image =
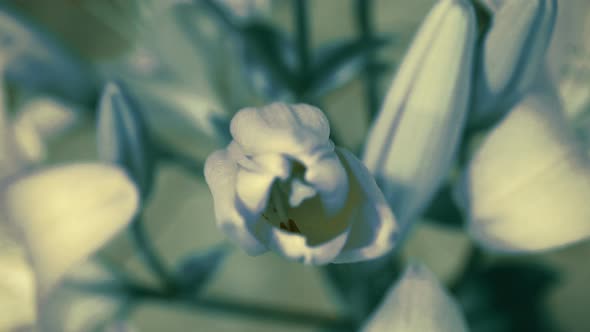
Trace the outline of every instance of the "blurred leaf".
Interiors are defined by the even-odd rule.
[[[348,311],[358,323],[361,323],[379,304],[394,280],[398,278],[401,272],[401,268],[397,259],[391,253],[385,256],[374,260],[359,263],[347,264],[330,264],[324,268],[325,275],[347,307]]]
[[[320,96],[328,92],[344,85],[361,73],[367,64],[366,52],[374,52],[391,42],[391,38],[377,38],[368,41],[362,40],[347,40],[330,43],[318,50],[312,72],[312,77],[308,92],[314,96]],[[376,68],[371,69],[376,71]]]
[[[548,292],[558,281],[557,272],[548,266],[532,263],[499,263],[486,268],[473,274],[457,287],[455,295],[465,311],[471,331],[480,332],[504,331],[509,332],[534,331],[541,332],[556,331],[555,325],[548,311],[545,307],[545,299]]]
[[[238,35],[241,41],[242,54],[244,65],[249,77],[259,92],[272,99],[284,98],[297,89],[297,79],[294,72],[295,55],[294,48],[290,39],[279,30],[271,25],[263,22],[251,22],[239,28]]]
[[[57,40],[12,9],[3,2],[0,6],[0,53],[6,64],[6,75],[9,80],[24,86],[28,89],[54,93],[78,102],[90,102],[96,91],[96,82],[94,76],[80,59],[64,48]]]
[[[216,1],[211,0],[193,1],[194,5],[202,5],[219,24],[223,28],[236,39],[243,64],[244,70],[257,91],[268,98],[277,100],[290,98],[293,91],[298,90],[296,74],[294,70],[295,64],[295,57],[294,46],[288,37],[280,30],[269,23],[258,21],[239,22],[233,14]]]
[[[98,147],[100,159],[123,166],[134,180],[144,198],[148,196],[151,190],[154,180],[156,164],[156,157],[147,128],[134,103],[119,84],[110,82],[106,85],[99,104],[98,125]]]
[[[219,103],[211,96],[197,93],[183,85],[161,81],[127,80],[125,85],[133,98],[141,106],[138,110],[146,121],[150,131],[159,143],[190,156],[197,160],[204,160],[208,154],[215,150],[223,147],[228,144],[231,139],[229,132],[229,115]]]
[[[187,290],[190,294],[188,295],[194,295],[200,291],[204,287],[214,274],[227,256],[230,250],[230,248],[224,245],[220,245],[206,252],[201,252],[186,258],[179,264],[177,273],[180,284],[183,290]]]
[[[464,226],[463,221],[463,216],[462,212],[453,199],[453,191],[450,185],[444,185],[434,197],[429,206],[424,213],[423,218],[429,221],[443,226],[460,229]]]

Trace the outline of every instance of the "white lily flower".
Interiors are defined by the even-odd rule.
[[[363,160],[376,179],[401,224],[405,225],[416,217],[429,201],[448,172],[465,120],[470,89],[470,79],[472,71],[472,59],[477,28],[475,15],[470,1],[458,0],[441,0],[433,8],[423,23],[401,65],[388,93],[383,106],[368,135]]]
[[[400,280],[390,288],[381,305],[371,316],[361,331],[366,332],[463,332],[468,331],[465,321],[460,309],[451,296],[446,292],[432,273],[423,264],[413,264],[408,267]]]
[[[30,288],[21,287],[22,292],[13,294],[28,312],[27,303],[37,309],[37,318],[41,319],[54,290],[67,272],[87,258],[130,222],[138,206],[138,194],[136,188],[123,171],[116,167],[97,163],[85,163],[48,168],[31,173],[16,175],[3,181],[0,187],[0,219],[8,225],[14,232],[12,243],[22,244],[28,261],[23,260],[24,254],[17,248],[14,255],[2,256],[5,265],[4,258],[11,259],[21,275],[35,281],[34,288],[35,297],[30,300]]]
[[[462,189],[470,219],[469,228],[471,234],[486,248],[503,252],[525,252],[546,250],[574,243],[590,236],[590,206],[586,203],[590,194],[590,162],[584,149],[573,134],[561,110],[559,99],[549,80],[544,78],[512,109],[508,115],[486,138],[472,160],[466,172]]]
[[[306,105],[289,105],[277,103],[258,109],[248,108],[240,110],[231,121],[231,133],[234,139],[225,150],[216,151],[206,160],[205,177],[213,196],[217,221],[220,228],[250,254],[259,254],[268,250],[274,251],[287,258],[310,264],[324,264],[332,262],[352,262],[375,258],[388,252],[394,244],[397,233],[397,226],[393,215],[373,179],[359,160],[346,150],[334,147],[329,138],[330,129],[327,119],[319,109]]]
[[[509,1],[502,3],[492,17],[492,23],[483,43],[477,66],[474,105],[470,120],[475,124],[480,124],[496,120],[502,117],[529,87],[544,64],[547,49],[551,40],[554,25],[556,20],[557,6],[557,0],[531,0],[529,1]]]

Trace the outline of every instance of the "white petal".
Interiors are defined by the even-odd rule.
[[[434,275],[424,266],[420,264],[413,264],[407,268],[401,280],[391,287],[379,308],[369,319],[362,332],[467,332],[467,326],[460,310],[455,302],[441,286]]]
[[[332,217],[327,216],[321,200],[318,196],[304,201],[297,207],[288,208],[288,220],[283,220],[284,224],[293,221],[301,233],[295,233],[280,229],[277,221],[272,218],[268,220],[265,216],[256,215],[252,216],[247,226],[251,233],[268,248],[288,259],[314,265],[320,265],[332,262],[342,249],[349,235],[352,218],[358,208],[358,204],[349,204]]]
[[[338,212],[346,202],[349,190],[348,178],[345,170],[340,160],[335,152],[329,149],[322,153],[311,154],[311,158],[303,158],[302,162],[306,166],[305,181],[312,185],[321,197],[324,208],[328,215],[331,216]]]
[[[237,172],[236,185],[236,193],[237,197],[245,206],[248,210],[248,215],[256,215],[262,211],[266,205],[270,190],[275,178],[272,174],[264,173],[257,173],[241,169]]]
[[[37,276],[39,297],[43,299],[48,292],[72,266],[84,260],[130,222],[138,206],[138,193],[131,181],[120,169],[109,165],[87,163],[89,164],[74,164],[51,168],[18,178],[3,187],[0,198],[1,212],[19,231],[23,238]]]
[[[560,110],[559,101],[553,91],[538,90],[532,92],[524,98],[486,139],[472,161],[464,179],[464,193],[469,200],[470,222],[470,232],[486,247],[500,251],[515,252],[546,250],[575,242],[590,236],[590,205],[586,202],[590,194],[590,163],[585,153],[571,133]]]
[[[493,16],[492,26],[486,36],[482,47],[481,58],[478,65],[476,77],[475,100],[472,121],[479,123],[500,118],[530,86],[541,69],[545,58],[546,50],[550,42],[556,18],[557,6],[557,0],[531,0],[527,1],[506,1]]]
[[[342,251],[334,261],[336,263],[347,263],[376,258],[389,252],[396,243],[398,227],[393,214],[381,192],[366,167],[349,151],[342,149],[336,149],[347,168],[350,178],[350,195],[359,195],[361,207],[353,221],[348,239]]]
[[[428,202],[448,172],[465,119],[470,88],[471,66],[476,33],[476,21],[472,6],[468,1],[456,0],[441,0],[435,5],[417,34],[395,77],[380,113],[374,123],[365,146],[363,161],[374,176],[402,226],[412,221]]]
[[[238,242],[245,251],[252,255],[263,253],[267,250],[265,246],[256,239],[250,232],[245,218],[236,207],[236,187],[238,167],[234,161],[229,157],[229,153],[224,150],[219,150],[210,155],[207,159],[205,165],[205,178],[213,196],[216,219],[219,226],[229,237]]]
[[[291,192],[289,198],[289,205],[293,207],[297,207],[305,200],[311,198],[317,194],[316,190],[312,187],[304,183],[298,179],[293,179],[291,182]]]
[[[289,259],[311,265],[322,265],[330,263],[339,253],[347,240],[349,233],[349,229],[335,236],[328,241],[315,245],[310,245],[307,238],[303,235],[287,232],[275,227],[268,227],[262,236],[266,238],[266,242],[270,249]]]
[[[328,144],[329,128],[327,120],[320,110],[307,105],[290,105],[279,103],[275,103],[262,108],[246,108],[241,110],[233,117],[230,127],[231,133],[235,141],[248,153],[255,154],[272,152],[285,154],[296,157],[314,150],[319,146],[324,146]]]
[[[80,120],[77,112],[82,111],[75,108],[76,107],[65,102],[49,96],[43,96],[30,99],[19,110],[15,123],[25,122],[30,123],[44,140],[50,139],[59,135],[76,124]]]
[[[19,327],[29,325],[35,322],[35,286],[34,275],[25,253],[12,236],[9,235],[3,220],[0,220],[0,276],[0,313],[0,331],[11,331]]]

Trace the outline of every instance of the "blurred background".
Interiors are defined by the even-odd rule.
[[[198,9],[183,14],[192,15],[200,35],[195,35],[190,46],[174,29],[167,14],[147,21],[144,17],[151,15],[141,1],[89,0],[3,0],[19,13],[39,26],[94,66],[107,78],[132,73],[138,85],[150,83],[161,68],[150,56],[154,49],[166,59],[180,90],[202,95],[203,107],[219,106],[225,114],[232,114],[241,107],[266,103],[251,82],[240,78],[237,49],[234,40],[221,30],[210,12]],[[318,312],[330,317],[344,313],[342,301],[319,268],[289,262],[271,253],[252,258],[234,249],[204,290],[204,294],[271,306]],[[177,165],[164,165],[158,171],[152,196],[145,214],[149,234],[167,264],[171,266],[192,253],[202,251],[227,241],[215,225],[212,200],[204,180]],[[550,267],[552,276],[545,278],[523,275],[523,281],[508,279],[495,290],[513,296],[528,286],[538,282],[545,295],[537,299],[545,304],[556,331],[590,331],[590,286],[590,243],[586,242],[550,253],[518,258],[491,257],[495,260],[535,262]],[[321,329],[295,324],[279,324],[274,321],[146,302],[131,312],[131,326],[138,331],[315,331]],[[416,29],[435,1],[429,0],[374,0],[372,10],[376,34],[390,37],[390,42],[378,51],[378,61],[384,64],[379,74],[378,87],[380,101]],[[571,65],[586,70],[573,70],[580,75],[575,80],[587,83],[581,92],[590,95],[589,53],[590,49],[590,4],[585,0],[560,0],[558,24],[549,54],[551,68],[557,77],[571,75]],[[468,254],[470,240],[459,230],[433,223],[420,222],[402,253],[405,258],[423,260],[443,282],[449,283],[455,278]],[[330,90],[320,101],[343,145],[354,151],[361,149],[369,126],[362,80],[352,79]],[[340,0],[309,1],[311,46],[316,49],[329,42],[358,36],[354,1]],[[50,141],[45,163],[97,159],[96,122],[90,114],[65,134]],[[270,21],[289,36],[294,32],[293,4],[287,0],[247,1],[221,1],[241,17]],[[142,265],[126,235],[122,234],[108,245],[100,254],[150,283],[152,275]],[[201,161],[213,147],[199,137],[193,137],[190,128],[180,130],[173,124],[159,131],[170,145]],[[152,7],[167,2],[148,1]],[[164,118],[155,113],[153,122]]]

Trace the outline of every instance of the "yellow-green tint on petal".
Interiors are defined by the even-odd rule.
[[[555,92],[542,87],[529,93],[489,135],[482,144],[471,163],[464,179],[464,189],[469,201],[470,231],[481,244],[491,249],[507,252],[523,252],[545,250],[570,244],[590,236],[590,206],[587,201],[590,196],[590,164],[587,154],[576,139],[564,118]]]
[[[122,170],[113,166],[97,163],[79,163],[50,168],[19,177],[3,187],[0,198],[1,212],[18,230],[23,239],[37,276],[38,294],[42,300],[48,292],[72,266],[84,260],[130,222],[138,206],[138,196],[136,188]]]
[[[23,250],[17,243],[10,233],[3,220],[0,220],[0,319],[0,331],[10,331],[13,329],[26,326],[33,324],[36,316],[35,309],[35,286],[34,275]]]

